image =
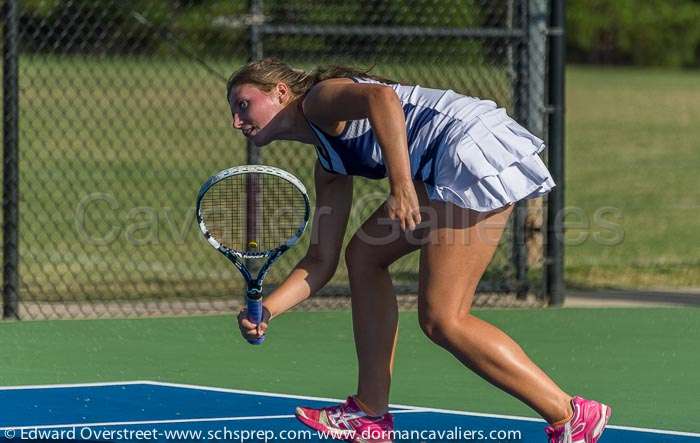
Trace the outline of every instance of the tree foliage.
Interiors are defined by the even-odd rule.
[[[568,0],[567,5],[567,39],[571,58],[580,62],[605,63],[627,63],[641,65],[670,66],[698,66],[700,62],[700,0]]]
[[[249,23],[256,18],[249,16],[248,0],[21,0],[22,50],[34,52],[48,51],[63,53],[146,53],[173,52],[173,39],[201,54],[228,56],[245,56],[248,52]],[[571,61],[592,63],[622,63],[665,66],[700,66],[700,0],[567,0],[567,42]],[[487,0],[328,0],[321,2],[306,0],[271,0],[263,2],[265,22],[274,25],[386,26],[452,28],[479,27],[502,27],[507,22],[505,3]],[[405,38],[369,34],[361,36],[267,36],[265,42],[266,52],[273,54],[305,54],[315,57],[339,52],[351,57],[383,55],[424,58],[432,53],[450,54],[462,58],[503,57],[500,53],[490,54],[483,42],[458,38],[432,37]],[[148,22],[138,21],[136,14],[146,18]]]

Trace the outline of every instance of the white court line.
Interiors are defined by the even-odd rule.
[[[615,429],[619,430],[632,431],[646,433],[658,433],[668,435],[684,436],[693,437],[700,437],[700,433],[695,433],[675,431],[665,430],[661,430],[645,428],[640,428],[623,426],[613,425],[609,425],[605,427],[608,429]]]
[[[23,430],[46,429],[75,428],[85,428],[103,426],[128,426],[139,425],[162,424],[196,423],[201,422],[235,421],[258,420],[281,419],[294,418],[294,415],[270,415],[268,416],[232,417],[222,417],[194,419],[162,420],[128,421],[120,422],[103,422],[89,423],[71,424],[49,425],[40,425],[9,427],[0,427],[0,431],[9,430],[13,430],[18,431]]]
[[[150,385],[200,390],[227,393],[234,393],[238,394],[285,398],[307,400],[335,402],[341,402],[345,400],[333,398],[314,397],[264,392],[221,388],[188,384],[171,383],[163,382],[141,380],[141,381],[103,382],[86,383],[64,384],[31,385],[25,386],[0,386],[0,391],[7,390],[38,389],[51,389],[70,388],[93,387],[103,387],[125,385]]]
[[[40,389],[86,387],[126,385],[133,385],[140,384],[191,389],[227,393],[231,393],[272,397],[335,402],[344,401],[339,399],[295,395],[246,390],[213,387],[197,385],[151,381],[126,381],[124,382],[88,383],[76,384],[37,385],[29,386],[16,386],[0,387],[0,391],[4,390],[25,389]],[[476,413],[444,409],[393,404],[389,404],[391,408],[403,409],[403,411],[395,410],[391,413],[429,412],[478,417],[537,422],[545,423],[542,419],[528,417],[481,413]],[[694,437],[700,437],[700,433],[685,432],[647,428],[609,425],[605,428],[639,432]],[[229,417],[227,418],[193,419],[192,421],[252,420],[258,417]],[[173,423],[184,423],[188,420],[175,420],[171,421],[145,422],[142,424]],[[274,416],[260,417],[269,419],[278,418],[289,418],[295,416]],[[86,425],[81,426],[99,426],[103,424]],[[132,424],[139,424],[139,422],[124,422]],[[60,425],[66,427],[75,425]],[[2,430],[7,428],[0,428]]]
[[[255,391],[213,387],[189,384],[172,383],[152,381],[147,381],[143,384],[149,384],[159,386],[202,390],[216,392],[241,394],[248,395],[255,395],[269,397],[283,398],[320,401],[335,402],[343,402],[344,400],[329,398],[305,396]]]
[[[120,381],[116,382],[99,382],[87,383],[65,384],[28,385],[24,386],[0,386],[0,391],[7,390],[38,389],[51,389],[70,388],[89,387],[112,386],[126,385],[149,384],[154,384],[150,381]]]
[[[268,415],[266,416],[230,417],[217,417],[194,419],[181,419],[132,421],[116,422],[102,422],[71,424],[54,424],[8,427],[0,427],[0,431],[11,430],[19,431],[23,430],[46,429],[79,428],[86,428],[102,426],[129,426],[159,424],[175,424],[188,423],[209,422],[232,421],[272,420],[273,419],[286,419],[295,418],[295,415]],[[393,414],[402,413],[419,413],[423,411],[419,410],[399,410],[390,412]]]

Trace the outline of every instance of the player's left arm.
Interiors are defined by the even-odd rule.
[[[347,121],[368,118],[377,141],[381,149],[388,172],[391,190],[388,206],[389,216],[400,221],[402,229],[412,230],[420,221],[420,211],[411,173],[405,117],[399,98],[391,87],[383,84],[357,83],[349,79],[329,79],[316,84],[307,94],[302,105],[306,117],[322,128],[332,132],[344,125]]]

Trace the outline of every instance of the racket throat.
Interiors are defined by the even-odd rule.
[[[246,296],[248,299],[256,301],[262,299],[262,285],[258,282],[250,282],[247,288],[246,292]]]

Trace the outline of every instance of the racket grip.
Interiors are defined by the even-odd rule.
[[[263,305],[261,299],[253,299],[249,297],[246,297],[247,303],[247,316],[248,320],[257,325],[262,322],[263,316]],[[265,335],[261,336],[261,337],[253,339],[246,339],[250,344],[259,345],[263,343],[265,339]]]

